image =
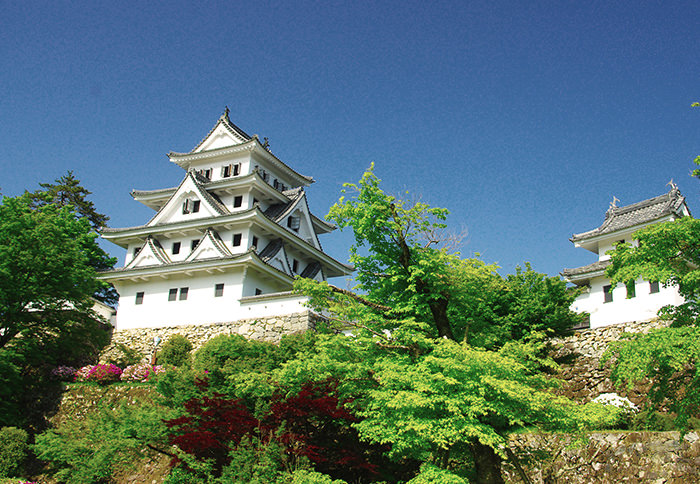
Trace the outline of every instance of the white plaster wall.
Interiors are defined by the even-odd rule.
[[[254,298],[241,303],[241,309],[245,318],[249,318],[266,317],[299,313],[310,309],[304,305],[309,300],[305,297],[296,295],[291,295],[284,298]]]
[[[123,281],[115,283],[120,299],[116,325],[116,329],[127,329],[141,327],[157,327],[188,324],[208,324],[235,320],[246,316],[241,313],[239,300],[242,286],[242,271],[238,271],[206,276],[170,278],[166,280],[160,278],[138,283]],[[167,301],[170,288],[179,288],[188,287],[188,298],[184,301]],[[225,283],[223,297],[214,297],[214,288],[216,283]],[[136,292],[145,292],[142,305],[135,305]]]
[[[288,284],[283,284],[254,272],[248,270],[242,289],[242,297],[255,296],[255,288],[262,290],[262,294],[269,294],[279,292],[287,291],[291,290],[291,286]]]
[[[576,312],[589,312],[591,328],[635,321],[646,321],[654,318],[661,307],[671,304],[676,305],[684,302],[675,286],[669,287],[660,286],[660,291],[654,294],[650,294],[649,282],[639,279],[635,282],[636,297],[627,299],[627,290],[625,284],[619,284],[613,290],[613,302],[604,303],[604,297],[603,286],[608,285],[610,280],[601,275],[591,280],[590,289],[578,297],[571,305],[571,309]]]

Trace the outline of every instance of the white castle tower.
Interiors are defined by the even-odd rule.
[[[332,231],[335,227],[310,213],[304,188],[314,182],[312,178],[298,173],[281,161],[255,136],[251,137],[231,122],[228,108],[207,135],[190,153],[168,153],[170,160],[187,172],[179,186],[149,191],[132,191],[132,196],[156,212],[149,222],[142,226],[104,230],[103,237],[127,250],[125,266],[101,274],[100,279],[113,283],[120,296],[116,325],[117,330],[137,328],[219,323],[307,312],[304,297],[290,293],[296,275],[318,280],[351,274],[352,268],[325,254],[317,236]]]
[[[653,224],[670,221],[691,215],[685,200],[676,185],[671,182],[671,188],[668,193],[622,207],[617,206],[618,199],[614,198],[601,226],[589,231],[573,235],[570,240],[577,247],[583,248],[597,255],[598,260],[585,266],[571,269],[565,269],[560,273],[567,281],[586,289],[572,304],[571,309],[576,312],[586,312],[590,314],[590,327],[594,328],[609,325],[637,321],[647,321],[655,318],[659,309],[667,305],[677,305],[684,302],[676,286],[663,287],[658,281],[646,281],[640,278],[626,285],[620,284],[614,288],[605,274],[605,270],[611,263],[608,251],[612,250],[618,242],[636,243],[633,236],[636,231]]]

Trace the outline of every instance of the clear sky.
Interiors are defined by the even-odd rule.
[[[700,2],[521,1],[273,2],[200,2],[30,1],[3,1],[0,34],[0,187],[4,195],[16,195],[72,170],[90,191],[98,210],[111,216],[111,227],[139,225],[150,219],[151,211],[129,197],[130,190],[177,186],[184,173],[165,158],[168,151],[189,151],[204,137],[228,104],[232,121],[249,133],[269,138],[273,152],[296,170],[317,180],[308,190],[311,209],[321,217],[339,196],[343,182],[356,181],[373,160],[388,192],[410,191],[430,204],[450,209],[449,225],[456,231],[468,230],[461,252],[501,264],[504,275],[526,260],[548,275],[595,261],[595,255],[572,246],[569,236],[599,226],[614,194],[625,205],[666,192],[668,181],[674,178],[695,212],[700,184],[689,177],[693,157],[700,153],[700,110],[689,105],[700,98]],[[335,257],[346,262],[350,237],[336,232],[323,238],[324,247]],[[108,249],[123,262],[123,251],[114,245]]]

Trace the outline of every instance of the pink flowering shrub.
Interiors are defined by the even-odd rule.
[[[93,382],[104,384],[112,383],[119,380],[123,370],[114,364],[98,364],[98,365],[82,367],[76,373],[76,381]]]
[[[137,364],[128,366],[125,368],[121,375],[121,381],[136,381],[145,382],[152,378],[155,375],[165,373],[165,368],[161,365],[152,366],[147,364]]]

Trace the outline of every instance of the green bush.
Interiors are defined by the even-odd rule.
[[[249,340],[239,335],[220,335],[211,339],[200,348],[194,355],[193,369],[199,372],[220,370],[226,373],[254,371],[266,371],[275,368],[280,362],[279,348],[271,343]]]
[[[16,476],[22,472],[25,459],[29,448],[27,443],[28,435],[26,431],[15,427],[2,427],[0,430],[0,477],[9,477]]]
[[[632,420],[630,427],[631,430],[650,431],[668,431],[679,430],[676,421],[676,414],[665,413],[648,409],[645,409],[636,414]],[[688,430],[695,430],[700,429],[700,419],[692,417],[688,419]]]
[[[312,471],[302,469],[294,472],[290,481],[286,481],[292,484],[347,484],[346,481],[340,480],[341,479],[334,480],[328,475]],[[438,482],[437,480],[432,482]]]
[[[421,466],[420,472],[417,476],[410,480],[407,484],[429,484],[433,483],[450,484],[468,484],[468,481],[461,477],[445,469],[439,468],[431,464],[427,463]]]
[[[168,339],[158,353],[157,362],[160,365],[172,365],[178,367],[188,365],[190,358],[190,353],[193,347],[190,341],[184,336],[179,334],[175,334]]]

